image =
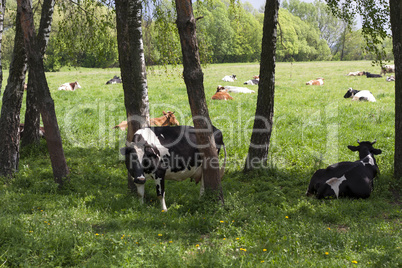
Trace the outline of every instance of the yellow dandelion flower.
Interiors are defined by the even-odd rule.
[[[328,227],[327,229],[330,230],[332,229]]]
[[[201,245],[197,244],[196,243],[196,247],[199,247]]]
[[[266,252],[268,250],[264,248],[263,251]]]
[[[160,211],[163,212],[165,212],[165,210]]]
[[[220,223],[224,223],[224,221],[220,221]]]
[[[266,261],[262,260],[261,263],[264,263]]]
[[[352,262],[353,264],[357,264],[358,262],[354,260]]]
[[[162,234],[158,234],[158,236],[162,236]]]
[[[284,217],[287,219],[290,217],[286,216]]]
[[[223,240],[226,240],[226,238],[223,238]]]
[[[238,236],[236,239],[237,240],[239,240]]]
[[[325,255],[329,255],[329,252],[325,252]]]
[[[169,243],[172,243],[174,241],[169,241]]]
[[[97,233],[94,235],[98,236],[100,234]]]

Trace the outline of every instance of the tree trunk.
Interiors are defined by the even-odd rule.
[[[265,8],[261,57],[260,70],[260,81],[258,87],[258,95],[256,111],[253,129],[248,154],[245,165],[244,171],[249,171],[261,166],[267,162],[267,158],[272,130],[274,107],[275,79],[275,57],[277,33],[277,27],[279,3],[279,0],[267,0]]]
[[[24,85],[27,63],[26,52],[24,46],[23,34],[20,21],[21,14],[17,11],[16,22],[16,30],[13,54],[6,88],[3,95],[0,120],[0,176],[8,177],[12,177],[18,169],[19,153],[19,139],[20,112],[24,90]]]
[[[62,185],[69,172],[65,158],[59,129],[55,112],[53,99],[51,97],[44,70],[43,61],[40,47],[40,42],[36,42],[32,8],[29,0],[17,0],[18,10],[22,14],[20,19],[24,35],[24,42],[28,57],[28,64],[30,67],[30,76],[32,76],[33,86],[37,91],[38,107],[43,120],[46,137],[46,141],[52,165],[53,173],[55,181],[60,185]]]
[[[393,40],[393,47],[395,66],[395,143],[394,166],[394,174],[395,178],[400,179],[402,178],[402,4],[400,0],[390,0],[390,11],[391,25]]]
[[[149,106],[144,51],[143,47],[142,24],[142,0],[118,0],[115,2],[116,8],[117,38],[118,42],[119,60],[123,85],[125,105],[128,125],[127,140],[132,141],[135,132],[139,129],[149,125]],[[128,173],[128,186],[131,191],[135,191],[135,185]]]
[[[2,60],[2,51],[1,49],[3,32],[4,18],[5,10],[6,0],[0,0],[0,94],[1,96],[1,91],[3,79],[3,72],[2,63],[1,58]]]
[[[177,25],[180,37],[183,59],[183,74],[189,100],[194,125],[197,131],[196,135],[197,143],[201,146],[200,150],[203,155],[203,160],[205,164],[203,168],[203,177],[205,190],[215,192],[223,203],[223,197],[219,169],[219,165],[215,165],[219,162],[214,137],[212,131],[212,124],[209,115],[205,97],[203,82],[203,75],[200,63],[199,52],[196,34],[196,21],[194,17],[191,0],[176,0],[177,18]]]
[[[34,84],[30,75],[28,75],[28,82],[26,103],[26,107],[24,127],[24,134],[22,138],[21,145],[24,146],[31,144],[38,144],[40,141],[39,129],[40,125],[40,115],[37,104],[38,100],[37,101],[36,89],[34,88]],[[42,11],[40,25],[37,37],[37,41],[41,52],[42,60],[45,53],[46,49],[48,43],[51,30],[51,26],[54,8],[55,0],[44,0],[42,7]]]

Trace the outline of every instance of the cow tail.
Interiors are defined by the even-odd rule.
[[[222,180],[224,174],[226,163],[227,154],[225,145],[223,143],[224,155],[224,161],[221,168],[220,169],[220,179]]]

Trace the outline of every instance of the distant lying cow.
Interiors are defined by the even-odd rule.
[[[340,197],[361,198],[368,198],[370,195],[374,187],[373,181],[379,169],[376,162],[374,155],[381,154],[381,150],[373,148],[373,144],[377,141],[371,142],[358,142],[359,146],[347,146],[352,151],[359,151],[359,160],[354,162],[342,162],[334,164],[324,169],[317,170],[312,177],[306,193],[308,195],[314,195],[318,198],[336,198]]]
[[[344,98],[352,98],[353,101],[357,100],[359,101],[363,101],[376,102],[376,100],[372,93],[370,91],[366,90],[359,91],[352,88],[349,88],[345,95],[344,94]]]
[[[383,66],[382,66],[381,70],[381,74],[385,74],[384,75],[387,73],[395,73],[395,65],[385,65]]]
[[[323,85],[324,83],[323,78],[318,78],[315,80],[311,80],[307,82],[306,81],[306,85]]]
[[[346,75],[351,76],[362,76],[366,74],[366,72],[362,71],[364,72],[357,71],[355,72],[350,72]]]
[[[383,76],[380,74],[372,74],[368,72],[366,72],[366,77],[369,78],[380,78]]]
[[[386,81],[388,82],[395,81],[395,77],[392,75],[388,77],[387,75]]]
[[[259,79],[251,79],[253,80],[249,80],[243,83],[246,85],[258,85],[259,83]]]
[[[227,91],[228,90],[221,86],[218,86],[216,93],[211,97],[211,99],[216,100],[231,100],[234,98],[228,94]]]
[[[204,193],[204,184],[203,169],[205,164],[200,152],[196,137],[196,130],[190,126],[177,126],[173,127],[158,127],[144,128],[137,131],[134,135],[133,142],[126,142],[126,146],[119,151],[125,156],[126,167],[136,187],[142,203],[144,196],[146,180],[151,179],[155,181],[157,197],[160,201],[163,212],[167,210],[165,199],[165,180],[183,181],[189,178],[197,183],[201,181],[200,194]],[[220,130],[214,127],[212,129],[218,155],[221,148],[223,147],[225,154],[225,159],[220,170],[220,179],[223,175],[226,159],[226,150],[223,141],[223,136]]]
[[[119,78],[121,77],[115,76],[113,78],[106,82],[106,84],[111,84],[122,83],[122,80]]]
[[[170,111],[167,112],[163,111],[163,116],[161,117],[155,118],[151,118],[150,121],[150,125],[153,126],[177,126],[180,124],[179,123],[174,114],[174,112],[170,112]],[[125,130],[128,126],[128,125],[127,121],[122,121],[121,123],[113,127],[114,128],[120,128],[121,130]]]
[[[255,93],[255,91],[244,87],[228,86],[224,86],[224,88],[228,91],[226,92],[242,93]]]
[[[234,75],[227,75],[223,78],[222,79],[223,81],[228,82],[235,82],[233,81],[237,80],[236,75],[232,74]]]
[[[77,88],[81,88],[81,87],[77,81],[76,82],[70,83],[66,83],[61,85],[58,89],[59,90],[73,91],[77,89]]]

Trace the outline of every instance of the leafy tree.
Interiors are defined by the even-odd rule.
[[[366,47],[367,51],[375,53],[380,64],[386,53],[384,47],[380,46],[388,36],[387,30],[391,27],[392,33],[394,59],[395,63],[395,124],[395,141],[394,164],[394,176],[400,180],[402,177],[402,53],[401,49],[402,45],[402,5],[400,0],[381,0],[377,1],[373,0],[350,0],[343,2],[336,0],[326,0],[333,13],[346,21],[351,21],[356,13],[363,16],[362,33],[366,40]]]
[[[55,181],[61,186],[69,173],[69,170],[66,162],[62,145],[62,142],[55,111],[53,99],[51,97],[45,74],[43,62],[43,49],[47,46],[41,43],[46,41],[43,39],[37,39],[35,32],[33,12],[30,0],[17,0],[18,6],[18,11],[21,15],[19,19],[21,24],[23,35],[23,40],[30,70],[30,74],[32,81],[34,92],[37,96],[38,109],[42,117],[46,134],[46,141],[50,157]],[[43,7],[50,9],[53,7],[52,0],[44,0],[44,4]],[[50,23],[45,23],[49,28],[50,28]],[[46,31],[51,29],[42,29],[42,30]],[[47,16],[45,20],[50,19]]]
[[[284,9],[279,9],[279,22],[280,26],[278,34],[279,35],[277,47],[277,61],[310,60],[325,60],[330,58],[330,51],[325,41],[319,38],[319,31],[311,25],[303,21],[299,18],[293,15],[288,11]]]
[[[247,156],[244,170],[249,171],[266,162],[270,143],[270,139],[272,131],[274,108],[275,76],[275,55],[277,40],[277,29],[279,2],[278,0],[266,0],[265,13],[263,31],[262,47],[260,69],[260,81],[258,87],[258,94],[257,105],[253,129],[248,154]]]
[[[180,37],[183,59],[183,75],[187,90],[194,125],[197,130],[196,132],[197,144],[202,145],[200,149],[203,155],[203,161],[206,165],[203,165],[203,179],[205,190],[216,194],[219,199],[223,202],[223,194],[221,186],[219,163],[214,137],[212,131],[212,125],[207,108],[203,82],[203,75],[201,67],[196,34],[196,20],[193,13],[191,0],[176,0],[177,20],[177,25]]]
[[[22,139],[21,145],[24,146],[31,144],[38,144],[40,141],[39,129],[40,125],[40,113],[38,109],[37,89],[33,87],[37,84],[33,81],[34,75],[29,75],[28,78],[27,94],[26,103],[25,121],[24,130],[24,135]],[[41,55],[42,61],[46,50],[49,39],[50,34],[54,8],[55,0],[51,0],[49,1],[44,1],[42,7],[42,12],[38,34],[36,38]],[[34,71],[31,68],[29,71],[30,72]]]
[[[116,3],[116,18],[119,58],[120,67],[123,83],[124,97],[128,126],[127,137],[127,141],[133,141],[134,133],[139,129],[148,126],[149,122],[149,106],[144,54],[142,38],[142,0],[118,0]],[[135,185],[131,178],[130,174],[128,174],[128,187],[133,191],[136,189]]]
[[[16,27],[14,43],[14,50],[9,73],[8,81],[3,94],[0,121],[0,176],[7,177],[12,177],[18,169],[19,155],[19,136],[20,114],[24,89],[24,84],[27,67],[27,62],[26,51],[24,45],[23,33],[20,18],[22,13],[18,10],[16,18]]]

